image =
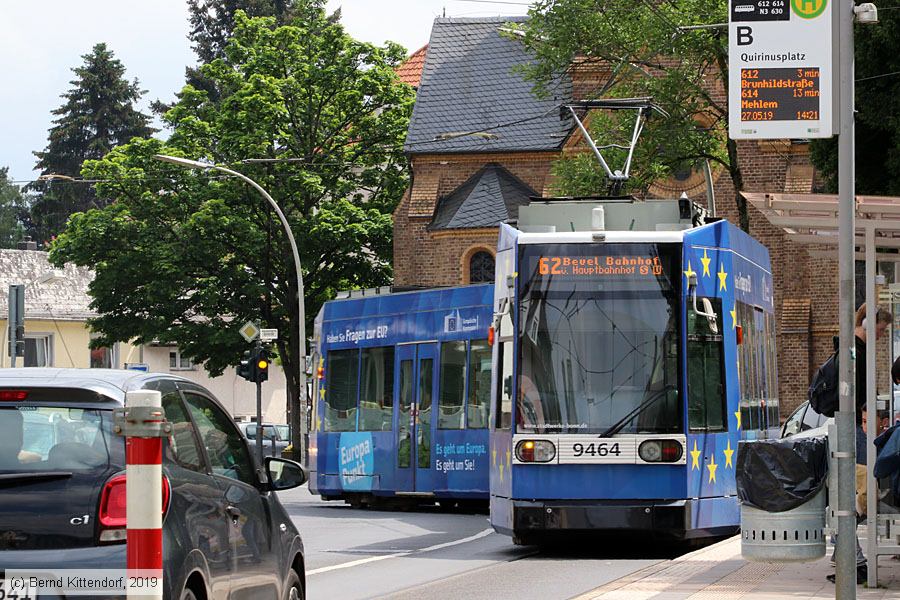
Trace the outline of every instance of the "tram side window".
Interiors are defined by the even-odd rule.
[[[716,298],[710,298],[716,318],[714,324],[707,317],[699,316],[692,310],[688,311],[687,355],[688,359],[688,416],[690,429],[695,430],[722,431],[727,430],[726,399],[723,372],[724,337],[722,333],[724,322],[722,317],[721,300]]]
[[[754,308],[742,302],[736,302],[736,308],[738,319],[738,323],[742,328],[742,344],[738,347],[741,426],[742,430],[754,430],[759,428],[760,424],[759,408],[761,393],[759,374],[757,346],[760,336],[756,330]]]
[[[359,369],[357,350],[330,351],[328,355],[327,378],[325,400],[325,419],[324,426],[326,431],[356,431],[357,395],[357,388]]]
[[[491,349],[486,340],[471,341],[470,350],[468,387],[467,424],[468,429],[479,429],[487,427],[489,416],[491,369],[492,354]]]
[[[466,341],[452,341],[443,343],[441,347],[441,362],[438,429],[463,429],[464,423],[464,410],[466,371]]]
[[[765,316],[765,334],[766,346],[765,351],[766,355],[768,380],[767,384],[768,390],[767,406],[768,412],[768,427],[774,428],[779,426],[779,395],[777,372],[775,319],[773,314],[767,313]]]
[[[495,424],[496,429],[511,429],[512,392],[514,373],[514,362],[515,354],[513,341],[507,341],[500,344],[498,365],[500,369],[497,379],[498,388],[495,393],[498,401]]]
[[[394,368],[394,347],[389,347],[363,348],[361,358],[360,410],[359,431],[388,431],[392,429],[393,388]]]

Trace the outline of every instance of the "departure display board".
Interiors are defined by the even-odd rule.
[[[832,137],[838,126],[835,111],[836,83],[832,67],[834,61],[836,14],[832,9],[833,0],[729,0],[729,136],[733,139],[787,139]]]
[[[741,121],[817,121],[820,117],[820,69],[816,67],[808,68],[779,68],[741,69]]]

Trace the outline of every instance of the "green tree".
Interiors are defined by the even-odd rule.
[[[27,212],[26,200],[20,188],[11,182],[8,175],[8,167],[2,167],[0,171],[0,248],[16,248],[18,242],[23,239],[25,231],[23,218]]]
[[[856,123],[855,127],[856,189],[859,194],[900,196],[900,73],[900,13],[893,11],[879,11],[879,23],[875,26],[863,26],[855,28]],[[811,142],[811,159],[822,176],[826,191],[837,192],[838,138],[829,138]]]
[[[402,148],[414,97],[412,89],[398,81],[394,69],[405,57],[404,49],[392,43],[382,47],[356,41],[326,16],[322,0],[306,0],[307,18],[279,27],[273,18],[249,18],[238,12],[234,34],[223,57],[201,68],[223,94],[218,102],[188,85],[164,119],[173,132],[167,143],[152,139],[136,140],[85,166],[84,176],[101,180],[98,192],[117,201],[103,208],[76,215],[51,247],[51,260],[58,265],[68,261],[94,268],[96,276],[90,287],[93,308],[100,314],[90,325],[101,334],[99,346],[125,340],[177,342],[185,354],[215,375],[238,363],[246,344],[237,331],[247,319],[279,330],[278,351],[287,375],[289,398],[299,398],[297,286],[291,252],[278,220],[256,191],[220,173],[191,171],[154,160],[154,154],[172,154],[235,166],[266,188],[286,214],[299,245],[304,273],[307,332],[323,302],[340,289],[388,284],[390,277],[392,211],[407,185],[406,164]],[[267,159],[272,162],[241,164],[242,159]]]
[[[608,70],[609,77],[596,92],[596,97],[650,97],[670,116],[651,120],[641,138],[633,169],[637,176],[632,186],[640,189],[653,179],[709,160],[725,169],[732,180],[741,227],[746,230],[749,226],[745,201],[738,193],[744,186],[736,143],[727,137],[727,94],[716,93],[717,88],[727,90],[728,37],[726,28],[686,30],[680,27],[727,22],[727,4],[726,0],[670,0],[666,2],[625,0],[537,0],[530,10],[530,19],[523,27],[524,44],[535,53],[536,61],[524,68],[527,76],[535,83],[537,93],[549,93],[561,72],[568,70],[575,61],[588,61]],[[596,175],[597,164],[585,157],[564,158],[556,168],[564,193],[582,193],[604,181]],[[608,134],[608,118],[597,118],[592,132],[601,144],[616,143]],[[622,131],[620,122],[611,131]]]
[[[38,193],[31,213],[35,228],[32,233],[36,240],[45,242],[64,228],[69,215],[105,204],[90,187],[70,180],[78,175],[85,160],[100,159],[114,147],[136,137],[148,136],[156,131],[149,126],[149,117],[136,110],[133,105],[143,94],[136,79],[132,83],[124,79],[125,67],[103,43],[94,46],[91,53],[82,56],[84,65],[72,69],[76,76],[71,82],[71,89],[61,96],[66,102],[51,113],[56,116],[49,133],[48,145],[43,152],[34,152],[38,160],[36,167],[43,176],[59,175],[64,176],[36,182],[29,189]]]

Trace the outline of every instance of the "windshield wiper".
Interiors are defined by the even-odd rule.
[[[72,476],[72,472],[64,471],[43,471],[39,472],[4,473],[0,473],[0,485],[3,485],[36,481],[68,478]]]
[[[602,433],[600,435],[601,438],[611,437],[621,431],[626,425],[654,403],[661,397],[664,397],[670,391],[676,390],[674,385],[666,385],[665,387],[654,394],[644,401],[634,409]]]

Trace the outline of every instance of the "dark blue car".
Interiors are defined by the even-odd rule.
[[[257,598],[296,600],[304,597],[304,553],[300,536],[274,492],[304,484],[307,475],[297,462],[267,458],[264,468],[256,463],[245,439],[221,404],[204,388],[187,380],[169,375],[98,369],[0,369],[0,569],[113,569],[125,567],[125,439],[113,433],[113,409],[122,405],[127,391],[143,389],[160,390],[167,419],[173,424],[173,433],[163,444],[164,502],[163,540],[164,597],[168,599]]]

